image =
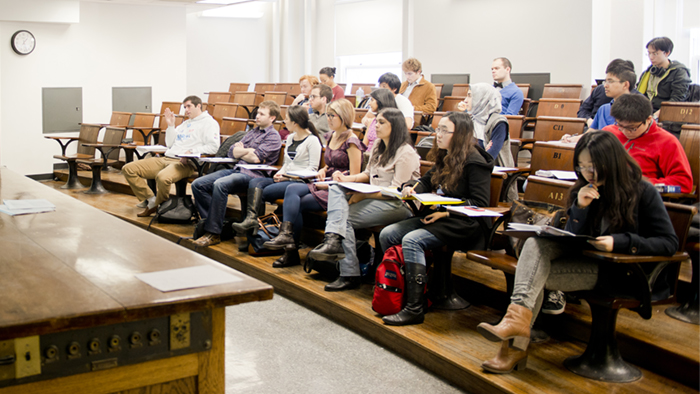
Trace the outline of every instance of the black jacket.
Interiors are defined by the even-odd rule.
[[[476,151],[467,158],[462,174],[455,191],[445,191],[445,195],[466,200],[466,205],[482,207],[487,207],[490,199],[490,189],[491,175],[494,165],[494,160],[486,151],[477,145]],[[439,220],[423,227],[444,243],[462,249],[470,245],[476,245],[483,241],[483,235],[476,220],[463,216],[450,214],[450,216]],[[416,193],[436,192],[438,185],[431,184],[431,177],[436,168],[434,165],[419,181],[419,185],[415,189]],[[426,216],[436,211],[424,208],[418,216]]]
[[[686,66],[679,62],[672,60],[668,68],[669,69],[657,71],[661,73],[662,78],[657,87],[656,94],[651,100],[655,112],[659,110],[662,102],[667,101],[678,102],[682,102],[686,99],[691,82],[690,71]],[[646,95],[647,85],[652,72],[658,69],[651,65],[641,76],[637,89],[642,93]]]

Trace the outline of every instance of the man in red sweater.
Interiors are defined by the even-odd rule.
[[[644,176],[653,184],[664,184],[670,186],[681,186],[681,193],[692,193],[693,180],[689,161],[682,146],[677,138],[657,125],[652,116],[653,110],[651,103],[645,96],[636,94],[625,94],[617,98],[611,108],[611,115],[616,119],[616,124],[605,127],[603,130],[609,131],[616,135],[630,155],[637,161],[641,168]]]

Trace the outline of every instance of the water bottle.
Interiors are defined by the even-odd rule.
[[[356,103],[355,107],[358,107],[360,103],[364,100],[365,94],[364,90],[361,87],[357,89],[356,94]]]

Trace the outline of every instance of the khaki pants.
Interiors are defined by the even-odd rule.
[[[179,159],[175,159],[163,157],[154,157],[136,161],[127,164],[122,168],[122,172],[135,195],[139,201],[144,201],[152,196],[152,192],[144,179],[155,179],[157,188],[156,206],[169,199],[170,191],[172,183],[194,175],[195,171],[190,165],[182,165]]]

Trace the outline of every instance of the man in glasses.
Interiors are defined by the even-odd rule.
[[[673,49],[673,43],[668,37],[658,37],[651,40],[647,45],[647,52],[651,64],[647,70],[641,76],[638,86],[638,90],[642,93],[646,95],[653,105],[654,117],[658,119],[659,112],[662,102],[666,101],[679,102],[685,101],[691,83],[690,70],[684,65],[677,61],[671,61],[669,57]]]
[[[602,105],[597,112],[592,122],[589,126],[592,129],[599,130],[615,123],[615,119],[611,116],[610,111],[611,107],[616,99],[622,95],[630,93],[633,90],[636,83],[636,75],[632,69],[625,65],[620,65],[609,69],[606,74],[606,78],[604,82],[605,95],[612,99],[609,103]]]
[[[327,104],[332,100],[333,94],[332,89],[326,85],[322,84],[314,85],[309,95],[309,100],[310,110],[309,116],[310,120],[314,125],[321,136],[323,145],[326,145],[330,132],[326,111]]]
[[[616,121],[615,125],[608,126],[603,129],[616,135],[630,155],[637,161],[641,168],[644,176],[653,184],[663,184],[669,186],[680,186],[682,193],[692,193],[693,180],[690,165],[683,148],[678,139],[670,133],[657,125],[653,117],[653,108],[651,103],[645,95],[631,94],[624,94],[617,98],[611,108],[611,114]]]

